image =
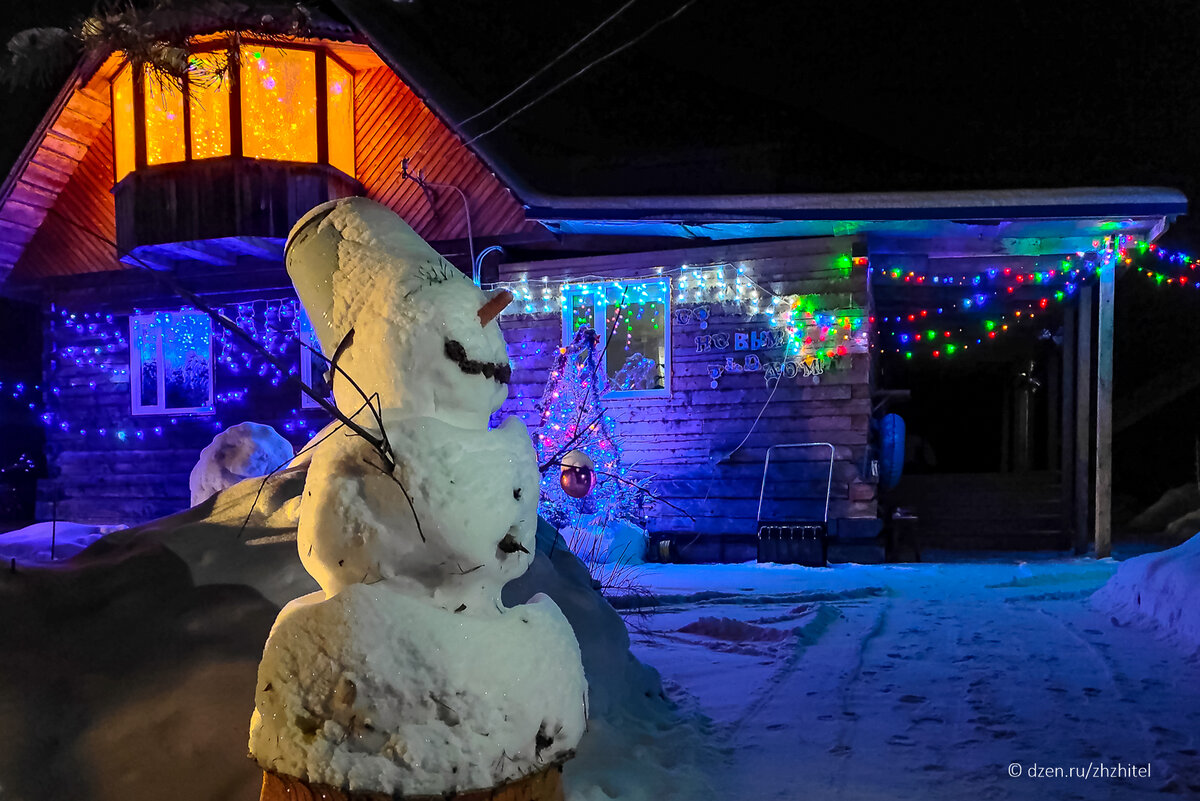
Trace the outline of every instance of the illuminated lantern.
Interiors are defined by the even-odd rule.
[[[593,460],[581,450],[572,450],[563,456],[560,461],[561,467],[560,484],[565,493],[574,498],[582,498],[588,495],[596,483]]]

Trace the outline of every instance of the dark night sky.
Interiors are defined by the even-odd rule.
[[[537,188],[559,194],[816,191],[1126,184],[1137,183],[1200,189],[1200,59],[1200,4],[1154,0],[1108,7],[1096,2],[1039,2],[1035,0],[901,3],[696,0],[682,15],[530,109],[484,142]],[[450,112],[454,119],[497,98],[621,5],[617,0],[573,0],[569,3],[420,0],[405,5],[378,0],[379,13],[398,16],[420,52],[445,74],[443,91],[460,101]],[[499,111],[506,112],[676,10],[684,0],[638,0],[616,21]],[[46,102],[45,92],[7,96],[0,134],[0,162],[11,164]],[[88,0],[44,0],[10,8],[1,36],[31,25],[64,24],[91,6]],[[466,128],[473,134],[500,118],[489,114]]]

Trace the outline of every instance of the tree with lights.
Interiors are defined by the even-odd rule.
[[[622,459],[620,446],[614,434],[615,425],[602,404],[601,397],[607,389],[606,378],[599,361],[600,337],[593,328],[581,327],[570,344],[558,350],[543,396],[537,407],[541,412],[541,424],[537,440],[539,463],[542,473],[540,515],[557,527],[578,527],[586,520],[589,528],[604,528],[618,519],[644,526],[643,508],[647,494],[644,483],[628,477],[629,468]],[[578,475],[575,452],[582,452],[591,463],[584,468],[590,492],[585,484],[583,497],[570,485],[571,475]]]

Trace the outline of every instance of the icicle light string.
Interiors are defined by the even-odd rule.
[[[58,371],[58,362],[86,371],[103,371],[107,376],[87,376],[88,381],[76,385],[96,389],[102,381],[123,384],[129,381],[129,360],[128,319],[139,315],[194,311],[190,305],[174,309],[149,312],[137,307],[128,315],[116,315],[106,312],[73,312],[69,309],[52,307],[51,329],[64,329],[75,335],[79,342],[55,348],[50,368],[51,372]],[[215,311],[235,319],[236,323],[273,356],[285,356],[308,328],[303,309],[295,298],[276,298],[229,304]],[[209,415],[170,414],[166,425],[142,426],[86,426],[72,421],[60,410],[46,408],[40,415],[42,423],[85,438],[98,436],[124,442],[163,436],[170,425],[202,425],[218,432],[226,428],[226,423]],[[214,364],[228,377],[244,377],[252,381],[263,380],[278,388],[285,379],[285,375],[255,350],[244,346],[226,330],[219,329],[211,336]],[[310,440],[316,433],[311,415],[312,409],[296,407],[287,412],[277,424],[286,432],[305,434]],[[224,387],[213,396],[218,408],[247,401],[250,386]],[[46,395],[50,400],[61,397],[63,385],[50,381]],[[295,376],[299,372],[298,361],[288,365],[287,376]]]

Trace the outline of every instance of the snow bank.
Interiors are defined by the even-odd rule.
[[[1200,533],[1180,545],[1160,552],[1134,557],[1122,563],[1114,576],[1090,598],[1094,606],[1111,614],[1119,623],[1156,627],[1168,638],[1184,646],[1188,651],[1200,653]]]
[[[705,739],[703,720],[685,717],[664,694],[658,672],[632,656],[626,624],[594,587],[586,566],[568,549],[565,541],[547,524],[539,520],[537,553],[527,573],[504,587],[504,603],[515,604],[544,593],[556,603],[571,624],[578,642],[589,690],[588,728],[563,773],[567,801],[658,801],[663,798],[704,798],[711,794],[698,765],[714,757]]]
[[[196,506],[217,493],[249,477],[263,476],[289,462],[294,456],[293,446],[270,426],[251,422],[243,422],[223,430],[202,451],[189,477],[192,506]]]
[[[584,519],[577,527],[564,529],[562,533],[569,545],[571,551],[587,564],[600,565],[632,565],[644,563],[647,546],[647,538],[645,530],[625,520],[607,520],[605,515],[599,515],[592,519]]]
[[[1200,487],[1194,481],[1165,492],[1157,501],[1131,520],[1128,525],[1132,530],[1159,533],[1164,532],[1181,540],[1187,538],[1200,527]]]
[[[109,533],[124,529],[123,525],[100,526],[60,521],[39,523],[20,529],[0,534],[0,560],[7,563],[15,559],[18,564],[51,562],[51,546],[53,541],[53,561],[60,561],[71,557],[88,547],[92,542]]]
[[[682,633],[692,634],[730,642],[779,642],[793,635],[787,630],[760,626],[726,617],[703,616],[677,630]]]

